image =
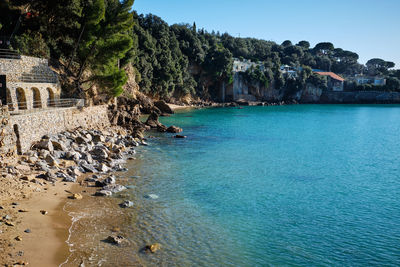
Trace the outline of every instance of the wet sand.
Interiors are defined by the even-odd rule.
[[[28,182],[13,179],[13,183],[7,183],[5,178],[0,181],[3,190],[7,187],[9,197],[5,198],[3,193],[0,204],[3,208],[0,212],[1,217],[8,215],[14,227],[6,225],[4,220],[0,227],[2,232],[0,235],[1,243],[0,264],[4,265],[9,264],[24,263],[30,266],[38,266],[42,267],[53,266],[58,266],[65,261],[69,254],[68,246],[65,242],[69,235],[69,229],[71,225],[71,219],[64,210],[64,206],[73,189],[78,190],[79,186],[69,183],[57,182],[54,186],[48,183],[42,186]],[[48,214],[42,214],[41,211],[46,211]],[[29,228],[29,233],[25,232]],[[15,239],[20,236],[20,240]]]

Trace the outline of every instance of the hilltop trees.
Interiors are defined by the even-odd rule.
[[[374,75],[379,75],[386,74],[388,73],[388,69],[392,68],[396,65],[392,62],[383,60],[384,59],[376,58],[372,58],[374,59],[370,59],[366,64],[368,71],[369,74]]]
[[[253,38],[237,38],[226,33],[222,34],[199,29],[196,24],[175,24],[171,26],[155,15],[139,15],[132,11],[133,0],[67,0],[63,1],[39,0],[6,0],[0,2],[0,35],[13,36],[12,46],[23,54],[49,58],[61,65],[68,79],[80,92],[95,88],[112,96],[120,95],[127,78],[123,67],[130,63],[134,68],[136,79],[142,91],[152,96],[166,99],[179,98],[189,95],[193,97],[214,98],[218,95],[221,86],[231,84],[233,58],[246,59],[264,66],[262,70],[254,68],[245,73],[248,80],[280,90],[289,98],[308,82],[321,87],[326,86],[326,80],[311,73],[310,69],[319,69],[349,76],[359,73],[367,73],[373,75],[386,75],[389,88],[396,87],[399,78],[390,68],[394,68],[394,63],[380,59],[371,59],[365,66],[358,63],[359,56],[353,52],[334,47],[330,42],[317,43],[312,49],[308,41],[303,40],[294,45],[289,39],[280,44]],[[298,70],[298,78],[293,80],[284,77],[279,70],[282,64],[288,65]]]

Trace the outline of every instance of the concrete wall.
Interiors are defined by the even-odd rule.
[[[30,149],[31,145],[35,142],[39,140],[45,135],[56,134],[68,130],[73,130],[79,127],[82,127],[88,129],[93,129],[102,128],[110,125],[107,113],[107,106],[99,106],[87,107],[80,110],[76,108],[70,108],[46,110],[24,115],[15,115],[10,117],[10,126],[18,130],[19,134],[20,149],[22,153]]]
[[[318,102],[321,103],[332,103],[355,104],[365,104],[372,103],[370,104],[381,103],[383,104],[388,103],[400,103],[400,92],[381,92],[377,91],[347,92],[341,92],[323,91],[320,98]]]

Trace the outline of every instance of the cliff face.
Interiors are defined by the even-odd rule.
[[[233,84],[227,88],[226,99],[228,101],[233,101],[241,99],[251,101],[265,101],[274,102],[281,101],[283,96],[280,90],[276,90],[274,84],[271,84],[267,87],[258,82],[251,82],[247,81],[241,73],[236,72],[234,76]]]
[[[320,98],[323,92],[323,90],[322,89],[310,84],[307,84],[306,89],[303,90],[299,92],[296,100],[303,103],[316,103],[320,101]]]

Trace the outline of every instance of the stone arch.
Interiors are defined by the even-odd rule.
[[[32,89],[31,87],[32,93],[32,103],[33,103],[32,107],[35,108],[42,108],[42,101],[39,89],[35,87],[33,87]]]
[[[55,104],[55,96],[54,92],[52,88],[48,87],[47,89],[48,95],[47,105],[49,106],[53,106],[54,108]]]
[[[22,154],[22,150],[20,138],[19,128],[20,127],[16,124],[15,123],[13,127],[16,138],[16,142],[17,152],[20,156]]]
[[[11,92],[9,88],[6,88],[6,99],[7,103],[6,103],[9,109],[9,111],[13,111],[15,110],[13,101],[12,100]]]
[[[21,110],[25,110],[27,109],[27,105],[26,96],[24,89],[20,87],[19,86],[16,90],[17,101],[18,109]]]

